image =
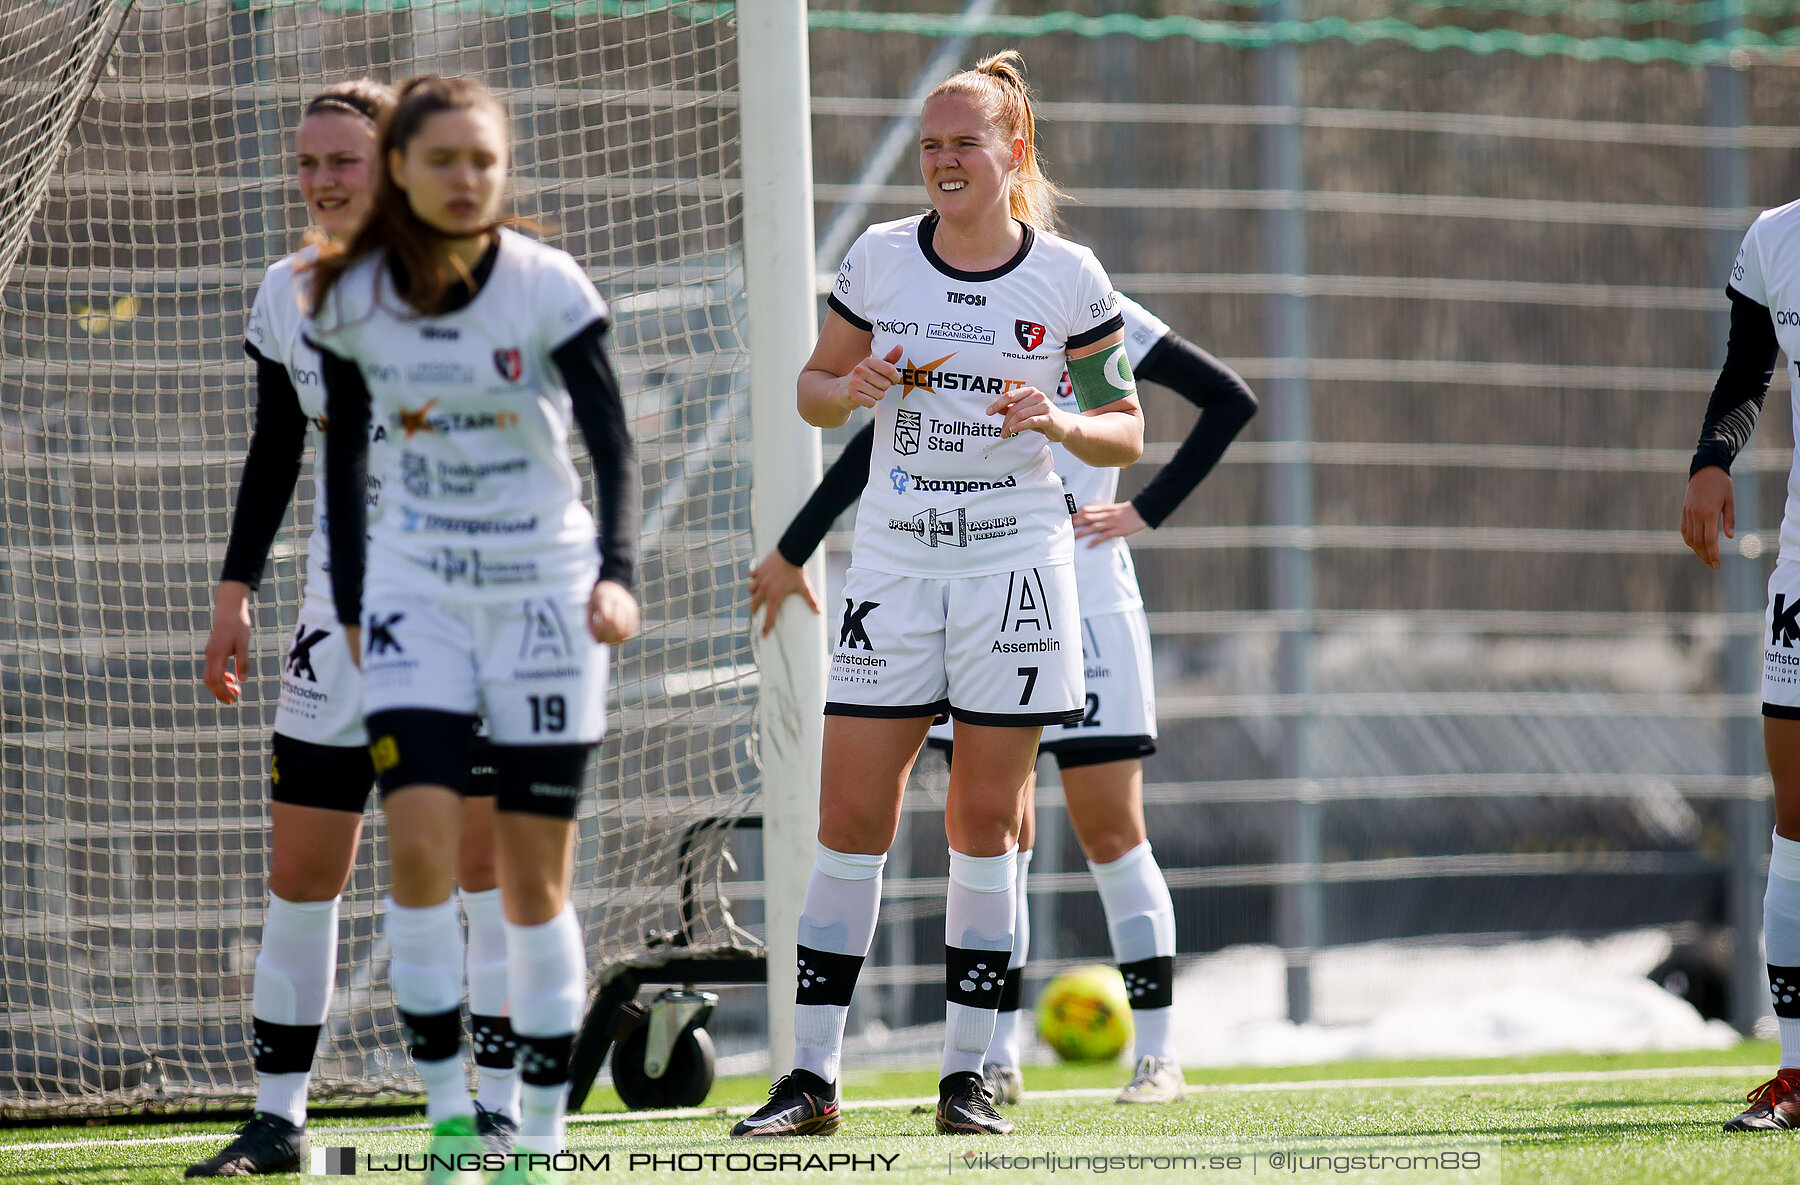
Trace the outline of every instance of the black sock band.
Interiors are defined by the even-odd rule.
[[[1004,985],[1001,990],[998,1005],[998,1012],[1017,1012],[1021,1006],[1023,967],[1008,968]]]
[[[1786,967],[1769,964],[1767,968],[1774,1013],[1780,1019],[1800,1019],[1800,967]]]
[[[474,1060],[477,1066],[489,1069],[512,1069],[515,1064],[516,1039],[507,1016],[470,1015]]]
[[[1004,992],[1010,951],[982,950],[945,945],[946,977],[946,998],[949,1002],[977,1008],[997,1009]]]
[[[1172,1006],[1174,960],[1172,956],[1160,956],[1119,965],[1119,969],[1124,979],[1128,999],[1132,1009],[1154,1009]]]
[[[530,1036],[515,1034],[521,1079],[524,1084],[532,1086],[556,1086],[567,1082],[574,1037],[573,1033],[551,1036]]]
[[[462,1024],[460,1008],[436,1014],[416,1014],[397,1008],[401,1022],[403,1039],[414,1061],[436,1062],[457,1056],[461,1048]]]
[[[803,1005],[829,1005],[848,1007],[865,957],[821,950],[801,945],[797,949],[797,984],[796,1003]]]
[[[306,1073],[311,1070],[322,1025],[283,1025],[252,1017],[254,1069],[260,1074]]]

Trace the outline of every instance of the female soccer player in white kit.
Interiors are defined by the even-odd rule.
[[[1763,640],[1765,663],[1762,684],[1765,748],[1773,786],[1775,818],[1764,907],[1765,958],[1782,1050],[1776,1075],[1748,1094],[1749,1107],[1724,1125],[1727,1131],[1800,1128],[1800,648],[1800,454],[1798,450],[1789,480],[1777,563],[1771,576]],[[1763,212],[1748,229],[1726,288],[1731,307],[1727,356],[1709,402],[1691,469],[1680,523],[1684,540],[1709,567],[1720,567],[1719,530],[1729,537],[1735,530],[1733,488],[1728,467],[1748,443],[1781,350],[1789,356],[1791,400],[1796,430],[1800,430],[1800,309],[1800,201]]]
[[[320,253],[307,336],[319,347],[329,415],[326,489],[337,618],[361,644],[367,724],[389,826],[392,895],[386,914],[392,988],[426,1092],[433,1151],[468,1152],[473,1131],[460,1048],[461,938],[450,893],[472,717],[487,719],[497,782],[496,856],[505,921],[509,1008],[524,1088],[516,1154],[496,1181],[553,1180],[563,1143],[568,1061],[586,990],[584,943],[569,900],[575,808],[604,724],[607,648],[635,633],[639,610],[631,593],[638,518],[637,470],[619,391],[601,344],[609,324],[606,307],[574,259],[499,225],[510,146],[504,109],[477,82],[428,75],[407,81],[382,139],[386,174],[369,219],[346,249]],[[571,424],[579,424],[593,458],[601,515],[598,540],[570,454]],[[383,496],[371,519],[362,495],[373,460]],[[390,435],[383,449],[368,448],[371,425]]]
[[[933,213],[870,227],[851,248],[838,274],[819,341],[797,385],[802,417],[821,428],[841,425],[855,407],[876,408],[875,440],[827,695],[818,849],[799,924],[795,1067],[772,1087],[769,1103],[732,1129],[735,1136],[821,1135],[838,1127],[837,1080],[845,1014],[876,923],[884,855],[893,840],[907,776],[935,714],[950,712],[961,757],[952,772],[946,814],[951,869],[946,914],[947,1027],[937,1114],[939,1132],[1008,1133],[1013,1126],[992,1109],[980,1072],[1005,978],[1014,925],[1015,846],[1024,791],[1042,727],[1080,719],[1084,693],[1068,505],[1051,460],[1054,441],[1092,465],[1126,465],[1142,452],[1142,424],[1110,282],[1090,251],[1049,234],[1053,190],[1038,168],[1032,113],[1017,54],[1008,51],[950,78],[927,97],[921,117],[920,165]],[[1067,366],[1083,414],[1058,409],[1051,393]]]
[[[1056,755],[1070,818],[1098,885],[1116,959],[1127,982],[1134,1023],[1136,1072],[1117,1100],[1131,1104],[1174,1101],[1186,1095],[1170,1032],[1175,926],[1173,903],[1148,841],[1142,807],[1142,759],[1155,751],[1156,723],[1147,620],[1125,537],[1163,522],[1208,473],[1257,408],[1255,397],[1237,373],[1177,334],[1139,304],[1120,294],[1128,359],[1136,380],[1164,384],[1201,409],[1200,417],[1170,462],[1128,502],[1116,502],[1118,469],[1088,466],[1056,446],[1056,469],[1077,504],[1075,572],[1081,610],[1086,702],[1081,721],[1046,731],[1039,748]],[[853,437],[771,553],[751,573],[751,613],[767,604],[766,634],[781,599],[796,593],[818,609],[803,567],[837,517],[855,501],[867,479],[874,432],[870,425]],[[1033,836],[1031,802],[1026,801],[1017,855],[1015,940],[994,1034],[981,1069],[996,1102],[1016,1102],[1021,1095],[1020,990],[1029,941],[1027,886]],[[935,724],[928,742],[951,752],[951,729]],[[1066,381],[1058,386],[1056,401],[1068,411],[1074,395]]]
[[[307,1087],[318,1040],[334,989],[340,897],[357,850],[373,772],[363,725],[360,676],[335,624],[324,521],[321,517],[308,543],[305,598],[286,659],[271,746],[270,894],[253,979],[252,1010],[257,1096],[253,1117],[222,1151],[188,1168],[190,1178],[299,1171],[305,1156]],[[246,350],[258,369],[258,404],[206,648],[203,681],[221,703],[237,703],[249,665],[250,603],[300,473],[309,421],[323,427],[324,401],[317,356],[301,339],[303,268],[314,252],[307,246],[266,271],[246,326]],[[471,1014],[484,1054],[478,1127],[501,1147],[516,1119],[517,1082],[505,1020],[504,937],[492,864],[492,779],[477,778],[472,789],[457,880],[469,925]],[[308,102],[297,132],[297,182],[318,236],[347,241],[368,211],[379,169],[378,124],[394,107],[390,88],[363,78],[327,87]]]

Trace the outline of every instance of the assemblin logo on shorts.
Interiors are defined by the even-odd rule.
[[[1014,642],[995,641],[992,645],[990,653],[1032,653],[1053,652],[1061,650],[1061,642],[1057,639],[1052,638],[1028,641]]]
[[[966,508],[958,507],[946,512],[933,508],[922,511],[908,519],[890,518],[888,528],[909,534],[928,547],[948,546],[966,547],[970,542],[998,538],[1017,533],[1017,518],[1009,515],[984,518],[970,518]]]

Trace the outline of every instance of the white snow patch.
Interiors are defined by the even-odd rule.
[[[1554,939],[1486,945],[1439,943],[1375,943],[1320,951],[1313,961],[1314,1022],[1296,1026],[1285,1019],[1285,965],[1278,947],[1238,946],[1201,959],[1178,975],[1174,992],[1176,1054],[1185,1066],[1302,1064],[1351,1059],[1516,1056],[1555,1052],[1617,1052],[1731,1047],[1739,1038],[1728,1024],[1704,1019],[1691,1005],[1643,978],[1670,950],[1665,934],[1640,930],[1596,940]]]

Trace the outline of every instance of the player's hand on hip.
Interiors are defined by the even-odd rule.
[[[883,359],[871,356],[858,363],[845,378],[847,403],[850,408],[875,406],[890,387],[902,379],[896,364],[902,356],[903,347],[895,345]]]
[[[1127,537],[1146,529],[1148,525],[1130,501],[1115,503],[1097,503],[1081,508],[1072,518],[1076,538],[1088,538],[1088,546],[1096,546],[1110,539]]]
[[[1002,439],[1010,439],[1025,431],[1037,431],[1053,442],[1062,442],[1068,431],[1063,413],[1058,410],[1048,395],[1035,387],[1025,386],[1006,393],[989,405],[986,413],[1004,415],[1001,431]]]
[[[215,609],[204,653],[203,683],[219,702],[229,705],[236,703],[241,694],[243,680],[247,677],[251,631],[250,602],[251,590],[245,583],[230,580],[220,582],[215,592]]]
[[[588,607],[588,626],[590,634],[596,642],[612,645],[622,643],[636,634],[639,626],[639,606],[631,592],[619,583],[608,580],[598,581],[590,595]]]
[[[1717,569],[1721,563],[1719,541],[1721,526],[1726,537],[1735,537],[1735,507],[1733,482],[1728,472],[1717,466],[1708,466],[1694,473],[1687,486],[1681,517],[1681,530],[1683,539],[1699,558],[1711,568]]]
[[[821,612],[819,600],[803,568],[789,563],[778,550],[773,550],[750,572],[750,609],[753,617],[766,606],[766,613],[760,633],[765,638],[772,632],[782,603],[790,595],[799,595],[815,615]]]

